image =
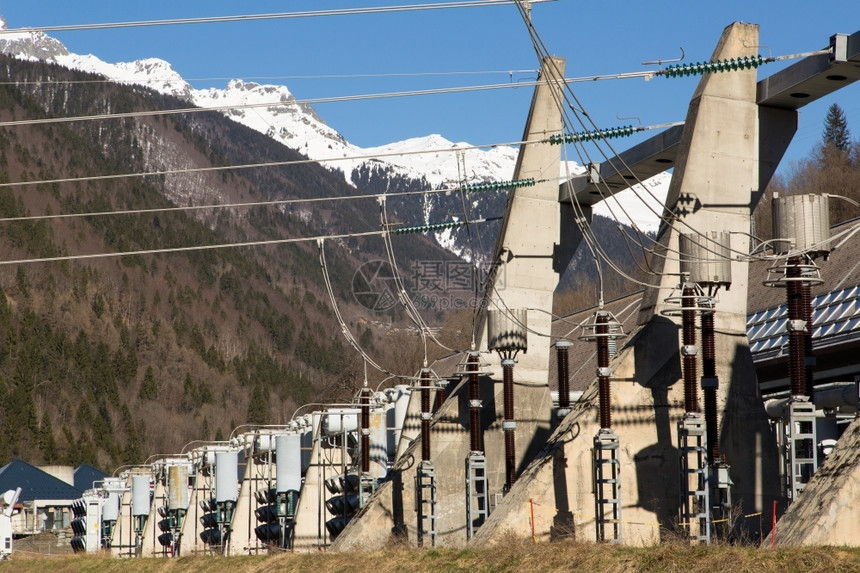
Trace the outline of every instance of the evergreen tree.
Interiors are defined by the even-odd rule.
[[[268,402],[268,398],[261,384],[257,383],[254,387],[251,396],[247,415],[246,417],[249,423],[254,424],[267,424],[269,406]]]
[[[153,367],[149,365],[146,370],[143,381],[141,384],[139,392],[139,397],[144,400],[156,400],[158,397],[158,383],[155,378]]]
[[[847,152],[850,147],[851,140],[846,118],[844,112],[838,104],[834,103],[829,107],[827,115],[825,119],[825,125],[822,137],[825,147],[832,147],[842,152]]]
[[[50,416],[44,411],[40,428],[39,445],[45,462],[49,464],[56,463],[60,458],[57,445],[53,433],[53,429]]]

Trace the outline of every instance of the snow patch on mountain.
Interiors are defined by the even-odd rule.
[[[477,148],[464,142],[454,143],[437,134],[369,148],[355,146],[322,120],[311,106],[297,100],[287,87],[261,84],[234,79],[223,88],[194,89],[166,61],[154,58],[125,63],[108,64],[94,55],[71,54],[62,43],[37,30],[0,35],[0,51],[18,58],[46,60],[70,68],[101,75],[115,82],[140,85],[181,98],[196,106],[209,109],[226,108],[221,111],[230,118],[272,138],[333,170],[340,170],[349,184],[354,170],[371,161],[391,167],[393,174],[418,180],[423,177],[433,188],[454,187],[462,183],[511,180],[519,149],[508,146]],[[638,227],[644,231],[656,231],[667,189],[670,175],[664,173],[644,182],[644,186],[623,192],[595,207],[595,212]],[[450,243],[454,251],[455,233],[436,233],[440,243]],[[434,200],[427,198],[423,206],[425,222],[432,216]],[[581,173],[583,168],[571,162],[569,167],[562,166],[562,173]],[[0,29],[7,29],[6,23],[0,16]]]

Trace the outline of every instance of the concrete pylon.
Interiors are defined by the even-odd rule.
[[[548,383],[552,294],[558,282],[558,268],[566,266],[561,242],[563,207],[558,203],[559,148],[548,143],[548,137],[562,133],[561,114],[559,110],[564,64],[562,59],[550,58],[542,63],[540,82],[535,90],[523,140],[543,142],[522,146],[513,179],[535,178],[535,186],[517,188],[509,196],[495,259],[498,263],[493,287],[487,289],[488,308],[511,309],[528,309],[528,351],[519,355],[515,370],[516,434],[516,466],[519,471],[542,448],[551,431],[551,398]],[[465,459],[469,452],[469,394],[467,382],[462,382],[449,392],[448,398],[434,416],[431,428],[431,457],[435,467],[437,491],[436,545],[462,545],[466,544]],[[418,437],[398,460],[386,480],[331,546],[335,550],[368,550],[383,547],[394,535],[416,544],[415,481],[420,458],[420,441]],[[501,368],[497,355],[485,355],[492,372],[481,380],[482,420],[490,496],[500,493],[505,483],[505,447],[502,427],[503,409]],[[480,348],[487,349],[485,336]],[[419,392],[412,392],[412,399],[416,400]],[[430,544],[425,535],[424,546]]]
[[[756,102],[756,71],[750,70],[704,75],[690,103],[667,201],[675,220],[672,225],[664,224],[658,236],[662,250],[650,261],[660,287],[646,289],[637,328],[612,361],[612,388],[613,428],[620,444],[623,543],[631,545],[655,544],[676,527],[679,503],[679,458],[677,448],[677,423],[684,414],[678,324],[659,314],[679,282],[678,233],[730,231],[733,251],[747,253],[751,212],[759,196],[760,175],[759,156],[759,111]],[[476,545],[494,544],[509,530],[531,537],[530,512],[534,513],[534,534],[540,538],[574,534],[579,540],[595,540],[595,507],[592,479],[592,438],[598,432],[596,380],[585,393],[473,540]],[[735,485],[731,493],[743,516],[763,511],[780,495],[777,454],[760,397],[745,332],[748,274],[747,263],[733,258],[731,291],[719,293],[716,318],[721,445]],[[737,22],[726,28],[713,54],[714,61],[755,55],[758,47],[758,26]],[[757,535],[760,525],[758,516],[738,523]]]
[[[345,474],[351,464],[343,440],[338,443],[326,441],[322,436],[322,416],[315,416],[313,442],[309,464],[306,470],[295,518],[295,529],[293,535],[293,548],[302,550],[315,549],[324,549],[331,541],[331,537],[326,527],[326,521],[331,518],[323,504],[329,495],[326,490],[325,480]]]
[[[161,480],[155,478],[150,511],[142,536],[140,555],[142,557],[154,557],[164,554],[164,548],[158,543],[157,538],[160,532],[157,526],[158,522],[161,518],[157,512],[158,507],[165,504],[166,496],[166,490]]]

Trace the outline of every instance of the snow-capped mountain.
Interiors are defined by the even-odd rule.
[[[406,140],[372,148],[361,148],[350,143],[319,117],[311,106],[297,100],[286,86],[266,85],[234,79],[223,88],[195,89],[178,74],[167,61],[152,58],[128,63],[107,63],[95,56],[73,54],[60,42],[39,31],[0,34],[0,51],[18,58],[47,60],[69,68],[102,75],[115,82],[140,85],[186,100],[194,106],[219,110],[232,119],[273,138],[334,170],[340,170],[349,184],[356,184],[359,173],[384,173],[388,178],[421,181],[435,188],[454,186],[460,181],[477,182],[511,179],[518,152],[517,148],[500,146],[486,150],[476,149],[465,143],[454,143],[437,134]],[[623,207],[600,204],[594,212],[628,223],[634,223],[643,231],[656,231],[658,221],[655,211],[665,196],[670,175],[662,174],[646,182],[648,192],[628,190],[617,197]],[[459,254],[470,256],[454,245],[450,233],[437,233],[437,240]],[[422,210],[424,222],[433,221],[433,197],[426,199]],[[565,171],[580,173],[583,169],[572,162]],[[0,18],[0,30],[7,29],[6,23]],[[649,208],[640,197],[648,197]]]

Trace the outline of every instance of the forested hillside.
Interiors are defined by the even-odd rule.
[[[807,159],[789,164],[781,175],[775,176],[765,192],[756,210],[754,220],[754,235],[763,240],[773,238],[771,203],[775,192],[783,196],[798,194],[829,194],[834,196],[829,199],[831,226],[860,217],[860,139],[851,137],[851,129],[839,104],[831,104],[821,131],[821,140]]]
[[[357,195],[361,192],[319,166],[309,162],[269,168],[206,170],[213,167],[302,160],[300,155],[213,112],[73,122],[0,126],[0,286],[4,296],[0,298],[0,460],[19,455],[34,463],[91,463],[106,469],[142,460],[153,452],[177,452],[192,439],[221,439],[242,423],[284,423],[298,405],[329,395],[349,396],[358,383],[362,366],[343,340],[326,294],[315,242],[110,257],[10,263],[55,257],[156,250],[379,230],[379,206],[372,200],[181,210],[174,207]],[[0,122],[182,108],[188,104],[138,88],[105,83],[100,78],[41,63],[24,62],[3,57],[0,61]],[[378,343],[386,330],[357,323],[361,309],[351,296],[351,278],[362,261],[384,257],[380,237],[327,240],[326,256],[333,285],[354,335],[385,363],[391,345]],[[451,258],[421,235],[396,237],[397,262]],[[408,369],[412,340],[406,339],[396,358]],[[129,177],[112,176],[156,171],[162,175]],[[142,210],[146,213],[98,215],[104,213]]]
[[[427,190],[427,182],[359,172],[351,174],[356,187],[290,149],[215,112],[144,114],[139,112],[187,108],[187,103],[138,87],[122,86],[49,64],[0,57],[0,353],[0,460],[20,456],[35,464],[88,462],[110,471],[123,464],[143,462],[152,453],[176,453],[193,440],[225,439],[241,424],[287,423],[297,407],[308,402],[348,400],[364,380],[364,363],[345,340],[327,294],[316,241],[287,242],[292,239],[377,232],[381,227],[378,200],[357,195]],[[413,375],[424,357],[424,348],[398,303],[372,309],[355,292],[354,279],[387,258],[382,239],[373,234],[325,240],[326,261],[333,290],[347,327],[374,360],[402,375]],[[393,236],[396,263],[411,290],[423,270],[471,268],[421,233]],[[447,347],[468,347],[473,309],[452,312],[434,302],[421,307]],[[566,284],[576,275],[576,294],[558,299],[568,311],[594,304],[597,290],[594,264],[584,251],[573,262]],[[391,224],[422,225],[427,197],[416,194],[415,199],[390,198]],[[628,271],[635,268],[629,249],[611,237],[619,231],[614,223],[596,217],[595,228],[607,252]],[[490,256],[498,224],[468,232],[473,252]],[[476,199],[469,217],[502,215],[504,192]],[[470,305],[476,295],[473,284],[447,297]],[[608,296],[625,290],[624,279],[606,274]],[[450,214],[465,206],[461,197],[444,197]],[[45,121],[88,115],[87,121]],[[444,351],[430,344],[429,359]],[[91,118],[105,114],[128,114],[122,118]],[[237,243],[254,245],[199,249]],[[370,370],[373,385],[383,377]]]

